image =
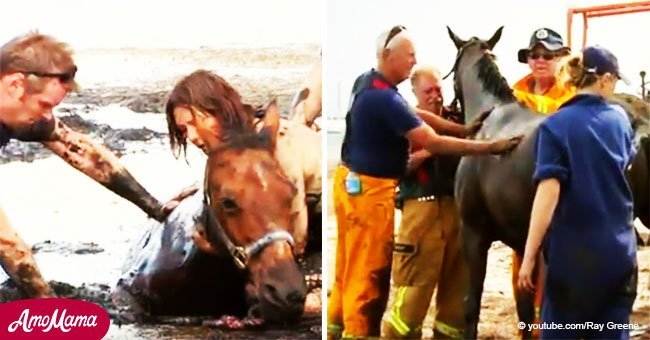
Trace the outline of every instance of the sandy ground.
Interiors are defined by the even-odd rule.
[[[507,339],[516,338],[518,333],[517,324],[518,320],[511,282],[511,249],[500,242],[495,242],[489,251],[486,280],[485,280],[481,306],[481,312],[478,332],[481,339]],[[638,254],[639,270],[638,293],[633,309],[631,322],[641,324],[650,327],[650,247],[639,248]],[[328,281],[327,279],[328,295],[332,287],[334,268],[334,251],[336,247],[336,222],[332,204],[328,202],[327,246],[328,252],[327,265]],[[425,321],[423,335],[425,337],[432,337],[431,329],[434,319],[434,303],[432,303]],[[327,165],[330,169],[328,176],[328,201],[332,201],[332,170],[335,164],[331,162]],[[650,329],[644,334],[635,338],[650,339]],[[399,225],[399,211],[397,211],[396,220],[396,226]]]
[[[119,276],[128,251],[148,226],[148,218],[136,206],[109,191],[56,157],[44,157],[30,162],[10,161],[0,165],[0,204],[15,228],[29,245],[47,241],[76,244],[93,242],[105,251],[86,255],[55,252],[39,252],[34,256],[46,280],[55,280],[78,286],[84,284],[102,284],[114,286]],[[307,74],[312,64],[318,56],[319,46],[307,45],[257,49],[245,48],[182,50],[141,50],[135,49],[79,51],[76,55],[79,67],[78,80],[82,90],[89,91],[102,98],[107,98],[119,87],[127,96],[138,97],[143,93],[169,90],[179,78],[199,68],[211,69],[229,81],[249,103],[260,103],[275,95],[282,95],[286,103]],[[187,186],[201,180],[203,176],[205,157],[198,149],[189,146],[187,160],[174,158],[169,149],[167,137],[146,141],[126,142],[127,148],[136,151],[124,153],[120,161],[143,186],[159,200],[165,201]],[[165,116],[161,114],[137,114],[108,100],[100,100],[72,95],[64,104],[65,111],[106,124],[115,129],[146,127],[161,132],[166,130]],[[161,326],[157,327],[132,325],[120,328],[112,324],[107,339],[224,337],[203,328],[179,333],[176,327]],[[320,316],[310,324],[318,325],[318,329],[302,331],[302,336],[309,335],[320,337]],[[247,337],[287,337],[287,330],[277,333],[248,334]]]

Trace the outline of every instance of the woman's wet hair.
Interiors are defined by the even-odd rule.
[[[586,87],[590,86],[596,83],[598,79],[597,74],[587,71],[584,66],[582,56],[578,54],[577,56],[573,56],[566,62],[565,67],[565,71],[568,79],[568,83],[580,89]]]
[[[184,132],[176,124],[173,113],[177,107],[185,107],[191,110],[199,110],[216,118],[223,131],[246,131],[252,126],[255,111],[251,105],[244,104],[238,92],[223,78],[209,71],[203,70],[198,70],[187,76],[177,83],[171,92],[167,101],[165,109],[169,132],[170,145],[176,157],[180,156],[180,152],[186,153],[187,140]]]

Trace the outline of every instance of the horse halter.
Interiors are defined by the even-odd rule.
[[[456,74],[457,69],[460,61],[464,53],[466,48],[479,41],[472,39],[469,40],[458,50],[456,58],[453,66],[449,73],[442,78],[445,80],[452,74]],[[454,98],[451,105],[455,106],[460,104],[460,111],[462,115],[464,111],[462,91],[460,92],[455,81],[454,84]]]
[[[455,73],[461,58],[466,48],[471,45],[477,42],[479,40],[474,40],[470,39],[469,41],[465,42],[465,44],[458,50],[456,58],[453,66],[449,73],[445,76],[444,75],[443,80],[445,80],[453,73]]]
[[[226,248],[228,252],[232,257],[237,267],[243,270],[246,268],[251,257],[261,252],[264,248],[273,243],[279,241],[283,241],[288,242],[293,252],[294,248],[294,240],[289,232],[282,230],[274,230],[269,232],[257,240],[246,246],[241,245],[237,246],[227,234],[218,219],[214,214],[211,208],[211,203],[209,191],[209,187],[207,181],[207,165],[206,167],[206,175],[204,183],[204,209],[207,209],[207,216],[206,231],[210,230],[209,226],[213,225],[217,235],[215,235],[223,244]],[[271,224],[272,228],[277,225]]]
[[[459,90],[457,89],[456,82],[454,82],[454,97],[451,104],[452,106],[457,108],[458,104],[460,104],[460,114],[463,115],[464,111],[462,93],[459,96]],[[469,41],[459,49],[453,66],[449,73],[443,77],[443,80],[446,80],[451,74],[455,74],[457,68],[460,60],[465,49],[469,45]]]

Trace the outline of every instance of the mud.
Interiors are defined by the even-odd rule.
[[[125,107],[137,113],[164,113],[166,100],[173,87],[173,84],[159,85],[165,88],[146,88],[142,89],[127,87],[94,88],[82,89],[77,92],[69,94],[62,104],[69,104],[78,105],[82,112],[90,112],[96,107],[100,107],[110,105],[117,105]],[[288,114],[291,100],[293,95],[292,91],[286,90],[278,92],[272,91],[268,91],[260,93],[256,93],[250,79],[239,77],[235,77],[232,83],[237,89],[243,88],[244,92],[242,94],[244,101],[253,105],[261,105],[268,101],[273,97],[277,99],[278,105],[283,114]],[[63,107],[62,112],[72,112],[73,109]]]
[[[86,134],[95,141],[98,141],[115,153],[119,157],[129,153],[146,152],[149,144],[152,143],[162,144],[166,142],[168,134],[161,133],[145,128],[112,129],[108,124],[99,124],[85,119],[75,113],[71,113],[58,118],[74,130]],[[0,150],[0,164],[16,161],[31,162],[37,159],[42,159],[54,155],[51,151],[45,147],[41,143],[33,142],[24,142],[16,140],[12,140],[4,148]],[[127,143],[129,142],[147,142],[145,143]]]
[[[81,89],[76,92],[69,94],[63,102],[65,104],[81,104],[81,108],[82,112],[90,112],[94,107],[98,107],[110,105],[118,105],[126,107],[137,113],[156,112],[160,113],[164,112],[164,105],[170,89],[143,88],[121,87],[106,87],[104,88],[93,88]]]
[[[197,50],[148,50],[144,49],[90,50],[79,53],[79,63],[87,78],[79,80],[81,88],[75,92],[69,93],[54,114],[75,130],[83,132],[100,141],[119,156],[130,153],[145,152],[148,148],[146,143],[128,144],[132,142],[166,143],[167,133],[159,133],[145,128],[131,129],[114,129],[105,124],[97,124],[82,118],[79,114],[92,113],[99,108],[111,105],[126,107],[137,113],[163,113],[166,100],[175,83],[183,77],[198,69],[207,69],[224,77],[241,95],[244,101],[253,105],[261,105],[276,97],[282,115],[288,115],[291,100],[310,66],[316,60],[318,46],[293,46],[289,54],[284,48],[272,48],[252,49],[247,48],[221,49],[201,48]],[[30,143],[13,140],[0,152],[0,164],[16,161],[30,162],[51,156],[52,152],[38,143]],[[131,70],[130,72],[106,73],[105,64],[114,65],[115,69]]]
[[[63,298],[78,299],[83,300],[97,304],[109,312],[112,318],[117,312],[112,305],[110,294],[110,286],[101,284],[93,284],[83,285],[78,288],[66,283],[57,281],[49,281],[48,283],[55,292],[58,297]],[[7,280],[0,284],[0,303],[15,301],[25,298],[24,293],[14,285],[13,281]]]
[[[89,254],[95,254],[99,253],[104,252],[104,249],[97,244],[92,242],[88,243],[81,243],[75,244],[63,242],[53,242],[49,240],[37,243],[32,246],[32,251],[34,254],[39,253],[58,253],[64,255],[76,254],[80,255]]]
[[[203,326],[204,322],[215,320],[215,316],[195,317],[154,317],[133,315],[128,310],[118,309],[113,303],[111,297],[111,287],[103,284],[83,284],[78,287],[60,281],[48,281],[58,297],[83,300],[97,304],[107,311],[112,322],[107,338],[143,338],[150,339],[154,338],[175,339],[182,338],[223,339],[272,339],[318,339],[322,338],[321,315],[321,305],[307,308],[304,315],[298,323],[289,325],[265,325],[246,330],[228,331]],[[301,261],[300,265],[309,286],[309,299],[315,300],[314,295],[318,296],[316,303],[320,304],[321,280],[321,261],[322,255],[318,253],[308,257]],[[94,244],[74,244],[50,242],[41,242],[32,247],[38,252],[51,252],[61,254],[71,253],[78,254],[88,251],[90,255],[100,249]],[[8,279],[0,285],[0,303],[24,299],[25,295]]]

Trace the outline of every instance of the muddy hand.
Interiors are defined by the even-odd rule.
[[[215,320],[206,320],[203,322],[203,326],[217,328],[225,330],[239,330],[256,328],[260,327],[264,325],[264,320],[260,318],[246,317],[241,319],[234,316],[229,316],[227,315]]]
[[[489,117],[493,110],[491,109],[481,113],[471,122],[466,126],[466,137],[470,138],[474,136],[480,130],[483,125],[484,121]]]
[[[193,185],[183,189],[179,194],[178,194],[167,202],[161,206],[161,215],[159,221],[164,221],[169,214],[180,204],[180,202],[196,193],[199,189],[199,185]]]
[[[492,142],[491,148],[491,154],[497,155],[500,154],[504,154],[508,153],[514,149],[515,149],[518,144],[523,140],[523,136],[518,136],[507,139],[503,139]]]

